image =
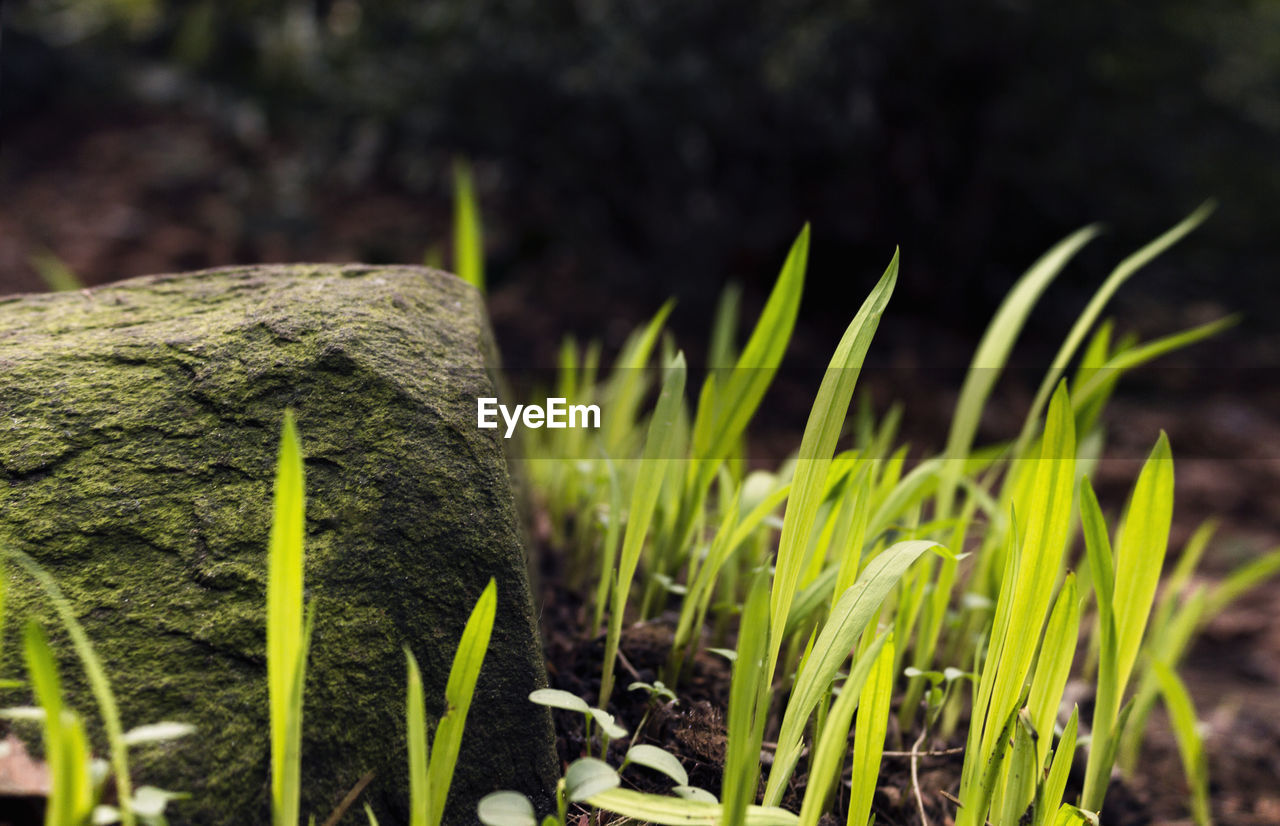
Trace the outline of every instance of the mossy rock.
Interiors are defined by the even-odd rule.
[[[363,796],[385,824],[407,821],[404,645],[410,646],[423,668],[429,715],[442,714],[444,681],[464,623],[490,576],[496,578],[499,599],[496,624],[467,724],[446,821],[471,824],[477,798],[497,788],[521,789],[543,806],[556,777],[550,716],[525,698],[546,683],[510,477],[500,435],[476,428],[476,396],[496,395],[491,336],[479,294],[449,274],[413,267],[297,265],[237,268],[135,279],[88,291],[0,298],[0,541],[35,558],[63,588],[109,673],[126,728],[162,720],[188,721],[199,728],[191,739],[132,750],[133,780],[192,794],[169,809],[174,823],[248,825],[269,822],[269,756],[265,645],[266,546],[276,454],[284,409],[295,409],[307,471],[307,598],[317,609],[304,702],[303,811],[322,820],[367,771],[375,777]],[[15,633],[25,617],[39,616],[54,637],[70,702],[93,721],[98,710],[46,599],[30,579],[10,564],[6,676],[20,676]],[[0,703],[13,706],[30,700],[13,690]],[[364,823],[364,814],[351,812],[343,823]]]

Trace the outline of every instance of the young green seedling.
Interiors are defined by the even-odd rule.
[[[442,821],[462,739],[466,719],[491,635],[496,615],[496,584],[491,578],[478,600],[465,626],[449,673],[445,694],[445,713],[436,724],[434,740],[428,751],[426,717],[422,680],[417,661],[407,647],[405,652],[408,666],[407,732],[409,756],[410,798],[410,826],[438,826]]]

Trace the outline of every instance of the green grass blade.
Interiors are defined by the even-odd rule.
[[[770,631],[768,624],[768,573],[762,570],[754,577],[741,617],[737,653],[732,670],[728,716],[728,735],[721,796],[724,806],[724,826],[741,826],[757,789],[760,763],[759,758],[771,681],[764,671]]]
[[[25,628],[24,646],[29,676],[36,702],[44,711],[43,729],[46,752],[46,762],[50,769],[50,792],[47,805],[45,822],[47,826],[60,826],[64,823],[74,824],[74,790],[72,786],[74,773],[65,754],[65,740],[62,729],[63,717],[63,704],[61,683],[56,664],[43,629],[32,619]]]
[[[1014,453],[1022,453],[1021,448],[1030,442],[1041,411],[1076,351],[1112,296],[1133,274],[1200,225],[1213,212],[1214,204],[1207,202],[1178,224],[1122,261],[1107,278],[1078,318],[1053,360],[1050,370],[1045,376],[1029,411],[1018,441],[1019,448]]]
[[[895,658],[894,645],[889,641],[881,650],[864,686],[859,704],[854,732],[850,797],[847,815],[847,826],[862,826],[868,822],[879,775],[888,726],[894,681],[893,662]]]
[[[1131,702],[1133,707],[1130,724],[1126,728],[1117,753],[1121,771],[1126,776],[1131,776],[1137,765],[1142,741],[1149,716],[1159,696],[1159,685],[1151,666],[1152,661],[1161,661],[1173,669],[1180,662],[1195,633],[1206,619],[1207,592],[1204,586],[1197,586],[1170,615],[1165,625],[1157,630],[1144,646],[1144,655],[1139,659],[1147,664],[1142,670],[1138,688]]]
[[[496,583],[491,578],[475,606],[466,624],[452,663],[446,687],[445,700],[446,712],[438,723],[431,750],[427,779],[430,805],[427,826],[438,826],[442,821],[446,802],[462,740],[466,717],[472,702],[474,691],[490,640],[496,614]]]
[[[271,768],[273,812],[277,826],[294,826],[298,821],[299,804],[298,767],[290,764],[290,756],[297,756],[300,750],[301,703],[295,704],[302,677],[297,671],[305,663],[303,599],[303,585],[305,518],[304,475],[301,447],[292,412],[285,413],[277,464],[268,555],[267,614],[267,655],[271,734]]]
[[[861,655],[842,687],[838,698],[828,714],[812,754],[800,816],[800,826],[815,826],[826,809],[826,801],[844,757],[853,716],[872,670],[880,664],[881,651],[889,652],[888,664],[882,668],[892,671],[893,651],[893,633],[889,632],[876,638]]]
[[[1025,708],[1018,716],[1013,732],[1013,744],[1008,772],[1000,806],[1001,816],[994,822],[1011,825],[1020,823],[1034,795],[1039,766],[1036,755],[1037,732],[1033,728]]]
[[[617,577],[614,587],[607,633],[599,702],[601,708],[607,707],[613,688],[613,672],[627,599],[668,467],[672,459],[677,420],[682,408],[686,371],[683,354],[677,354],[668,368],[663,387],[650,423],[643,455],[633,488],[629,514],[619,561]]]
[[[1196,714],[1190,697],[1181,679],[1164,663],[1154,660],[1151,665],[1158,680],[1178,746],[1185,773],[1191,792],[1191,809],[1197,826],[1209,826],[1212,822],[1209,805],[1208,768],[1203,741],[1198,729]]]
[[[1043,767],[1048,755],[1052,732],[1076,650],[1081,615],[1075,575],[1068,574],[1048,621],[1028,701],[1028,707],[1034,729],[1040,736],[1036,748],[1036,764]]]
[[[1205,609],[1205,620],[1218,616],[1229,605],[1245,593],[1263,582],[1280,573],[1280,547],[1233,571],[1210,591]]]
[[[133,826],[137,819],[128,804],[133,798],[131,777],[129,773],[127,747],[118,707],[104,668],[85,631],[76,618],[70,602],[50,574],[24,553],[9,549],[6,554],[37,582],[48,597],[70,639],[83,668],[88,682],[97,704],[107,738],[117,797],[121,804],[121,821],[124,826]]]
[[[713,369],[730,367],[735,361],[735,352],[738,320],[742,291],[739,285],[732,283],[723,288],[717,303],[708,346],[708,368]]]
[[[1078,708],[1074,708],[1055,749],[1048,773],[1037,795],[1037,803],[1032,826],[1045,826],[1054,812],[1060,808],[1070,773],[1077,741],[1079,713]],[[1050,732],[1043,734],[1047,738]]]
[[[483,247],[481,221],[470,166],[464,160],[456,160],[453,167],[454,202],[453,227],[454,260],[456,273],[460,278],[473,286],[483,294],[486,290],[483,266]]]
[[[648,388],[648,372],[646,367],[666,320],[674,306],[674,301],[667,301],[643,329],[629,338],[619,356],[604,393],[607,414],[602,421],[602,437],[607,456],[616,457],[630,455],[627,450],[628,441],[634,429],[638,410]]]
[[[1168,439],[1162,432],[1139,476],[1117,543],[1116,553],[1115,608],[1117,640],[1117,678],[1121,692],[1128,683],[1147,625],[1167,548],[1172,516],[1174,479],[1173,464]]]
[[[943,483],[939,490],[939,514],[944,516],[950,513],[952,499],[962,460],[969,456],[983,410],[993,388],[1006,364],[1011,350],[1033,308],[1044,291],[1081,248],[1094,238],[1101,229],[1096,225],[1090,225],[1079,230],[1058,243],[1033,264],[1009,292],[990,322],[976,351],[965,378],[956,406],[944,454],[947,461]]]
[[[874,334],[892,293],[898,273],[899,257],[896,251],[887,269],[846,330],[831,360],[810,413],[803,437],[780,539],[771,599],[770,626],[777,634],[771,639],[766,671],[772,675],[782,643],[782,630],[786,625],[813,523],[825,490],[828,471],[859,373]]]
[[[51,291],[74,291],[84,288],[83,280],[60,258],[49,250],[40,250],[29,257],[29,263]]]
[[[406,720],[410,801],[410,826],[427,826],[428,814],[430,807],[430,790],[428,778],[429,754],[423,685],[419,666],[411,651],[406,646],[407,676]]]
[[[1078,410],[1087,407],[1101,394],[1108,391],[1120,374],[1174,351],[1179,350],[1224,331],[1240,322],[1239,316],[1231,316],[1155,340],[1141,346],[1127,349],[1115,355],[1095,371],[1077,388],[1073,399]]]
[[[934,549],[946,550],[933,541],[914,540],[894,545],[874,558],[851,588],[840,598],[814,643],[811,651],[797,675],[777,740],[778,744],[764,799],[765,805],[777,805],[802,751],[803,732],[810,715],[829,691],[839,669],[864,631],[878,612],[885,598],[915,561],[925,552]]]
[[[1011,531],[1012,560],[1001,582],[989,650],[979,680],[961,785],[962,806],[958,814],[958,826],[975,826],[985,814],[989,792],[985,779],[986,768],[1003,760],[1008,735],[1002,733],[1018,709],[1056,583],[1061,573],[1061,561],[1070,529],[1074,487],[1076,442],[1070,402],[1064,382],[1055,393],[1048,410],[1039,459],[1022,471],[1025,486],[1014,495],[1014,513],[1027,518],[1021,533]]]
[[[694,431],[707,439],[694,444],[698,490],[706,487],[718,465],[741,436],[773,379],[788,346],[799,310],[808,258],[810,230],[806,224],[792,246],[759,319],[732,371],[725,376],[712,371],[705,381],[716,389],[703,397],[714,399],[713,406],[699,405]]]

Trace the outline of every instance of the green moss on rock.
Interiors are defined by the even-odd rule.
[[[406,643],[421,662],[431,714],[439,715],[450,661],[469,611],[491,575],[498,585],[498,619],[468,721],[447,820],[469,824],[477,797],[497,788],[518,788],[543,802],[555,776],[549,716],[525,698],[545,681],[506,459],[497,433],[475,427],[475,397],[494,394],[491,337],[478,293],[452,276],[421,268],[302,265],[227,269],[135,279],[95,290],[0,299],[0,538],[36,558],[63,586],[109,671],[126,727],[167,719],[194,722],[200,732],[186,741],[134,751],[135,780],[193,793],[193,800],[173,806],[173,823],[248,824],[269,822],[265,638],[265,554],[275,456],[283,410],[295,408],[307,460],[307,593],[318,609],[305,697],[304,810],[322,819],[363,774],[376,772],[365,797],[386,824],[406,820],[407,784],[403,721]],[[51,615],[32,583],[15,574],[9,616]],[[93,718],[97,711],[66,645],[61,649],[73,704]]]

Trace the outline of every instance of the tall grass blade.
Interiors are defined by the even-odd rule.
[[[969,455],[984,407],[1007,361],[1009,354],[1027,319],[1043,292],[1077,252],[1100,232],[1100,226],[1090,225],[1079,230],[1058,243],[1033,264],[1019,280],[1003,301],[988,326],[971,362],[955,408],[944,454],[946,461],[943,483],[939,489],[939,516],[949,515],[961,464]]]
[[[771,682],[764,668],[771,633],[768,623],[768,580],[766,571],[761,571],[754,577],[741,617],[737,654],[732,670],[728,716],[728,735],[721,798],[724,803],[724,826],[742,826],[756,793],[760,766],[759,757],[770,693]]]
[[[104,668],[83,627],[76,618],[70,603],[52,576],[27,555],[17,550],[9,549],[6,554],[38,583],[49,599],[70,639],[83,668],[100,713],[107,738],[117,798],[120,802],[120,814],[122,826],[134,826],[136,818],[130,805],[133,799],[132,784],[128,763],[127,747],[118,707]]]
[[[1197,826],[1211,826],[1212,821],[1209,804],[1209,782],[1207,761],[1192,701],[1182,681],[1166,664],[1154,660],[1151,665],[1158,680],[1181,756],[1187,781],[1191,791],[1191,810]]]
[[[410,650],[406,646],[407,676],[406,722],[410,801],[410,826],[427,826],[428,815],[430,808],[430,790],[428,778],[429,752],[423,683],[418,663]]]
[[[1080,345],[1112,296],[1133,274],[1200,225],[1213,212],[1214,204],[1207,201],[1181,222],[1126,258],[1115,268],[1092,298],[1073,326],[1054,358],[1049,371],[1043,380],[1026,418],[1015,453],[1021,453],[1021,448],[1030,442],[1041,411],[1058,381]]]
[[[486,290],[483,262],[483,247],[481,221],[470,166],[466,161],[459,159],[453,165],[454,204],[453,225],[453,244],[455,269],[458,276],[484,294]]]
[[[808,656],[797,674],[777,740],[777,747],[764,798],[765,805],[777,805],[802,751],[803,732],[810,715],[830,689],[840,667],[847,659],[857,640],[877,614],[885,598],[915,561],[924,553],[932,549],[944,550],[934,541],[914,540],[896,544],[875,557],[855,583],[842,595],[816,639]]]
[[[800,826],[815,826],[826,809],[826,800],[835,781],[846,749],[852,719],[873,668],[880,667],[882,671],[891,671],[893,659],[893,633],[889,633],[876,638],[859,657],[828,716],[814,748],[800,816]],[[881,652],[888,652],[888,665],[880,666]]]
[[[285,412],[278,456],[268,554],[267,618],[267,656],[271,742],[271,774],[273,819],[277,826],[295,826],[299,822],[301,723],[303,710],[301,700],[306,658],[303,601],[304,536],[305,529],[304,475],[301,447],[292,411]]]
[[[601,708],[607,707],[613,688],[613,672],[627,599],[673,452],[677,421],[682,407],[686,370],[683,354],[677,354],[667,369],[661,393],[651,419],[644,450],[633,488],[629,514],[613,591],[606,641],[599,702]]]
[[[880,769],[887,732],[894,681],[893,664],[895,658],[893,645],[887,642],[880,652],[864,687],[858,709],[854,734],[850,796],[846,822],[848,826],[863,826],[868,823]]]
[[[1167,436],[1162,432],[1137,481],[1117,543],[1114,601],[1117,639],[1117,679],[1122,691],[1128,683],[1147,625],[1167,548],[1172,516],[1174,479],[1172,458]]]
[[[765,671],[772,676],[783,640],[781,632],[786,625],[815,517],[821,503],[833,454],[866,353],[894,288],[898,272],[899,256],[896,250],[887,269],[846,330],[830,362],[811,410],[802,440],[790,496],[784,517],[771,596],[770,626],[774,631]]]
[[[442,822],[445,806],[461,743],[467,715],[472,702],[474,691],[490,640],[496,616],[496,585],[492,577],[478,600],[466,624],[453,660],[446,686],[445,699],[446,712],[438,722],[430,754],[427,780],[430,802],[427,826],[437,826]]]
[[[1072,713],[1054,752],[1046,777],[1037,795],[1037,801],[1032,826],[1044,826],[1049,822],[1051,817],[1061,806],[1074,757],[1078,733],[1078,708],[1073,708]]]

